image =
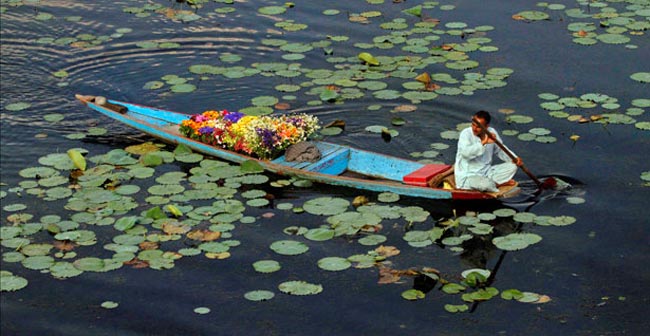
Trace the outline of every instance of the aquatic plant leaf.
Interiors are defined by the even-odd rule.
[[[303,204],[304,210],[311,214],[318,215],[325,215],[329,216],[334,215],[345,212],[350,205],[350,202],[346,200],[341,198],[325,197],[320,197],[308,201]]]
[[[280,263],[274,260],[260,260],[253,263],[253,267],[257,272],[264,273],[270,273],[275,272],[281,269],[281,267]]]
[[[533,244],[537,243],[542,240],[542,237],[536,234],[530,233],[513,233],[508,235],[500,237],[496,237],[492,239],[492,242],[497,248],[508,251],[512,251],[521,250]]]
[[[247,300],[254,301],[266,301],[272,299],[275,295],[272,291],[264,290],[253,290],[255,291],[250,291],[244,294],[244,296]]]
[[[402,11],[403,13],[419,17],[423,16],[422,15],[422,5],[418,5],[404,10]]]
[[[196,314],[202,315],[210,313],[211,309],[206,307],[198,307],[193,310]]]
[[[404,291],[401,295],[404,299],[412,301],[415,300],[424,299],[426,295],[425,294],[425,293],[419,290],[415,289],[411,289]]]
[[[282,255],[290,255],[290,256],[302,254],[308,251],[309,247],[305,244],[301,242],[289,240],[280,240],[282,241],[277,241],[271,244],[270,248],[275,252]]]
[[[550,16],[547,14],[543,12],[538,11],[534,11],[530,10],[532,11],[522,11],[512,16],[516,20],[522,20],[522,19],[531,21],[535,21],[548,20]]]
[[[383,235],[374,234],[363,237],[357,241],[362,245],[369,246],[381,244],[387,240],[387,237]]]
[[[72,161],[74,165],[74,166],[83,171],[87,170],[86,169],[86,161],[82,154],[77,150],[73,149],[71,149],[67,151],[67,153],[69,157]]]
[[[3,270],[0,274],[0,292],[15,291],[22,289],[28,285],[28,280],[22,277],[13,274],[13,273]]]
[[[263,6],[265,7],[260,7],[258,10],[259,13],[266,15],[277,15],[282,14],[286,12],[286,7],[280,6]]]
[[[55,262],[50,268],[49,270],[52,276],[59,279],[64,279],[74,277],[82,274],[84,271],[75,268],[73,264],[68,262]]]
[[[243,173],[257,173],[262,172],[265,170],[264,169],[257,161],[253,160],[246,160],[240,164],[240,168]]]
[[[643,83],[650,83],[650,72],[638,72],[631,75],[630,74],[630,78],[636,81]]]
[[[547,222],[548,224],[556,226],[565,226],[570,225],[576,222],[576,218],[571,216],[554,216],[556,217],[549,218]]]
[[[455,294],[460,293],[460,292],[465,290],[467,288],[466,287],[459,284],[453,283],[447,283],[441,288],[443,292],[447,293],[448,294]]]
[[[281,292],[292,295],[313,295],[323,292],[323,287],[319,284],[314,284],[303,281],[287,281],[287,282],[280,283],[278,287]]]
[[[103,301],[100,306],[103,308],[108,309],[113,309],[118,307],[120,305],[116,302],[112,301]]]
[[[381,64],[380,63],[372,54],[365,52],[363,52],[358,54],[358,58],[368,64],[371,65],[377,66]]]
[[[327,257],[320,259],[317,264],[319,268],[329,271],[341,271],[347,269],[352,266],[351,262],[344,258],[338,257]]]
[[[505,300],[513,300],[511,299],[518,300],[522,298],[523,298],[524,294],[520,291],[516,289],[509,289],[501,292],[501,298]]]
[[[453,313],[464,312],[468,310],[469,308],[466,304],[460,305],[445,304],[444,309],[448,312]]]
[[[5,106],[5,109],[9,111],[19,111],[24,110],[32,106],[30,105],[32,104],[25,102],[20,102],[18,103],[12,103]]]
[[[38,243],[34,243],[21,247],[20,252],[24,254],[24,255],[28,257],[35,256],[43,256],[48,255],[51,250],[53,247],[53,245],[44,243],[36,244]]]

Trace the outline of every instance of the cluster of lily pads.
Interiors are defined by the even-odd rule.
[[[594,122],[610,124],[634,124],[638,129],[645,130],[650,130],[650,122],[646,121],[638,121],[636,118],[645,114],[644,109],[650,107],[650,99],[646,98],[641,98],[633,99],[622,114],[622,108],[617,98],[601,93],[589,93],[583,94],[578,97],[573,96],[561,97],[552,93],[541,93],[538,97],[544,101],[540,105],[543,109],[549,111],[549,115],[557,118],[566,119],[570,121],[583,123],[588,122]],[[585,112],[572,114],[566,111],[568,109],[579,109]],[[595,109],[595,113],[590,113],[589,109]]]
[[[504,87],[513,70],[505,68],[494,68],[460,74],[436,72],[428,73],[428,68],[442,66],[455,71],[465,71],[479,67],[479,62],[469,58],[473,52],[493,52],[498,50],[485,35],[494,28],[490,26],[471,27],[465,22],[448,22],[443,25],[437,20],[420,20],[413,23],[404,18],[397,18],[387,22],[376,22],[382,34],[373,37],[371,41],[358,41],[353,45],[360,53],[335,57],[337,44],[349,42],[349,36],[329,35],[313,42],[292,42],[288,39],[266,38],[261,41],[263,45],[276,50],[284,60],[295,62],[308,57],[324,57],[330,68],[312,69],[304,67],[301,63],[257,62],[247,66],[239,65],[197,64],[189,67],[190,73],[197,74],[204,79],[209,76],[222,76],[229,80],[252,76],[284,78],[290,83],[275,85],[276,90],[283,94],[290,93],[285,99],[295,99],[294,93],[301,91],[308,96],[318,96],[306,104],[311,106],[363,98],[369,95],[380,100],[406,99],[414,104],[434,99],[439,95],[472,95],[475,91]],[[260,14],[271,16],[276,20],[275,26],[292,31],[306,29],[306,24],[295,28],[296,23],[291,20],[283,20],[279,17],[287,11],[287,6],[267,6],[259,9]],[[422,9],[433,8],[439,3],[429,2],[415,9],[405,11],[409,15],[422,16]],[[244,59],[237,55],[225,54],[219,60],[223,63],[236,63]],[[358,14],[362,17],[383,20],[383,14],[378,11]],[[329,16],[339,15],[341,11],[329,10],[322,14]],[[430,77],[426,82],[415,79],[424,74]],[[392,56],[394,48],[401,48],[401,55]],[[388,89],[395,81],[402,89]],[[156,88],[148,83],[144,87]]]
[[[573,42],[580,45],[594,45],[599,42],[607,44],[626,44],[627,49],[636,49],[637,45],[629,44],[634,36],[643,36],[650,27],[648,19],[650,15],[650,8],[646,2],[623,2],[615,0],[590,1],[586,0],[576,1],[579,7],[567,9],[564,4],[552,4],[545,2],[541,2],[537,5],[551,12],[550,13],[534,10],[522,11],[512,16],[515,20],[533,21],[548,20],[555,18],[564,20],[561,10],[567,16],[581,21],[568,23],[567,28],[573,38]]]
[[[327,271],[342,271],[349,268],[388,267],[387,258],[400,252],[396,248],[382,245],[391,237],[381,234],[385,222],[403,221],[410,229],[402,236],[409,246],[420,248],[437,244],[458,253],[463,251],[463,242],[493,234],[491,221],[509,217],[517,223],[563,226],[575,223],[575,218],[566,216],[548,217],[502,209],[489,213],[467,215],[438,222],[432,220],[429,212],[418,206],[389,205],[401,199],[394,193],[378,193],[376,203],[361,196],[351,200],[334,197],[317,197],[300,204],[278,200],[271,209],[267,189],[291,186],[311,186],[309,182],[292,179],[270,180],[252,160],[239,166],[206,158],[181,145],[171,152],[159,144],[146,143],[91,156],[85,149],[74,148],[65,153],[48,154],[38,159],[39,166],[22,169],[19,173],[23,180],[16,185],[1,190],[3,224],[0,230],[3,263],[19,263],[26,269],[48,273],[58,280],[78,276],[86,272],[106,272],[128,267],[163,270],[173,268],[179,259],[201,255],[213,259],[226,259],[241,242],[233,238],[238,225],[248,225],[272,216],[274,211],[288,211],[326,217],[325,224],[318,227],[288,226],[282,230],[288,237],[269,244],[269,249],[280,255],[295,256],[308,252],[311,244],[342,237],[371,248],[365,253],[348,256],[328,256],[315,261],[316,266]],[[508,251],[520,250],[541,240],[538,234],[514,232],[491,239],[496,248]],[[280,282],[278,291],[293,295],[313,295],[323,291],[323,285],[301,280]],[[1,271],[2,291],[23,289],[28,283],[27,279],[7,271]],[[263,258],[251,266],[260,273],[278,272],[282,267],[278,261]],[[270,300],[275,294],[269,289],[252,289],[243,294],[247,300]],[[30,200],[52,202],[51,206],[29,209]],[[423,268],[411,274],[423,274],[438,279],[439,273]],[[479,285],[479,294],[470,294],[462,300],[486,300]],[[181,170],[181,165],[190,165],[189,174]],[[55,209],[53,213],[43,213],[44,209]],[[109,241],[100,248],[97,241]],[[441,290],[448,292],[450,286],[444,285]],[[108,301],[107,308],[117,305]],[[410,300],[411,296],[405,292],[404,297]],[[269,210],[258,216],[262,209]]]

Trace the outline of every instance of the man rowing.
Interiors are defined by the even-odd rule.
[[[472,125],[460,132],[454,168],[456,188],[461,189],[466,189],[491,192],[499,192],[498,187],[514,185],[516,181],[512,179],[517,171],[517,167],[523,165],[523,161],[513,153],[516,159],[512,160],[493,140],[502,142],[496,130],[490,126],[491,116],[487,111],[481,110],[474,114],[472,121]],[[496,154],[504,162],[499,164],[493,164],[493,158]],[[488,135],[484,130],[490,133]]]

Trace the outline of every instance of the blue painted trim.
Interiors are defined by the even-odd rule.
[[[404,176],[424,166],[424,164],[417,162],[384,155],[376,153],[355,149],[351,149],[348,170],[361,174],[401,182]]]

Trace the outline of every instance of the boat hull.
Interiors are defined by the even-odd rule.
[[[118,101],[109,100],[109,104],[116,104],[127,108],[126,113],[119,113],[107,107],[93,103],[89,96],[78,96],[78,99],[94,110],[104,115],[159,139],[164,142],[177,145],[182,144],[198,152],[235,163],[240,163],[250,160],[256,160],[265,170],[279,175],[292,176],[320,183],[378,192],[390,192],[406,196],[433,199],[460,199],[464,200],[493,199],[498,195],[465,190],[452,190],[404,184],[401,179],[405,172],[417,170],[425,165],[418,162],[325,142],[316,142],[318,149],[333,146],[339,153],[329,156],[306,169],[294,164],[283,163],[283,157],[273,160],[259,160],[252,157],[199,142],[181,135],[178,130],[178,125],[190,115]],[[368,176],[361,178],[341,175],[345,170]]]

